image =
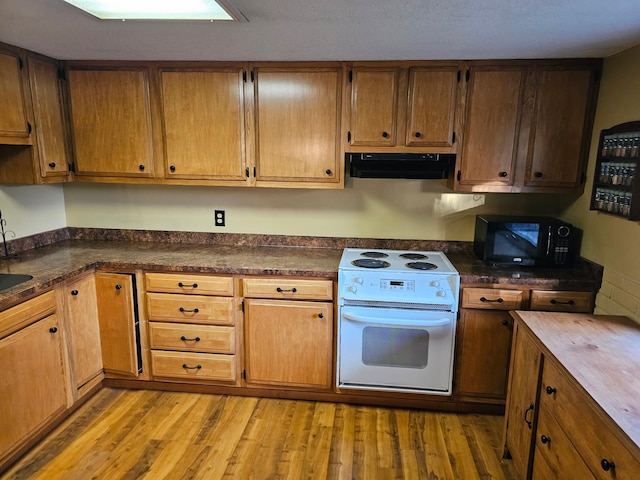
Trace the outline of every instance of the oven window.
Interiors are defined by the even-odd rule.
[[[428,362],[429,336],[428,331],[420,329],[411,329],[395,327],[374,327],[368,326],[363,329],[362,346],[362,363],[371,366],[381,366],[422,369],[426,367]]]

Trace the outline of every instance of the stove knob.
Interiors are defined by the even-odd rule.
[[[363,284],[363,278],[361,277],[353,277],[352,281],[357,284]]]
[[[352,285],[348,287],[347,290],[348,291],[352,293],[356,293],[357,291],[357,287],[354,285]]]
[[[436,294],[437,296],[442,297],[446,297],[446,291],[444,290],[438,290]]]
[[[430,285],[434,287],[438,287],[440,286],[440,282],[437,280],[435,280],[430,282]]]

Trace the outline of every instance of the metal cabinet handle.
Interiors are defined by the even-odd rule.
[[[290,289],[283,289],[277,286],[276,291],[280,293],[287,292],[296,293],[297,291],[298,290],[294,287]]]
[[[56,167],[56,163],[54,162],[52,162],[48,164],[49,167],[53,169],[54,168]]]
[[[115,287],[116,290],[118,290],[122,289],[122,285],[120,284],[116,284]]]
[[[529,429],[532,429],[532,421],[529,420],[528,417],[529,412],[533,412],[534,408],[535,408],[535,404],[532,402],[529,407],[525,410],[524,415],[524,420],[527,424]]]
[[[325,171],[326,175],[332,175],[332,173],[333,173],[331,169],[326,169]]]
[[[175,172],[176,168],[174,165],[171,165],[169,168],[171,172]]]
[[[57,327],[54,326],[49,329],[50,333],[54,333],[53,334],[57,333],[58,330]]]
[[[537,178],[541,178],[543,175],[543,173],[539,171],[538,171],[534,173],[534,176]]]
[[[602,459],[601,462],[601,467],[604,471],[608,471],[615,468],[615,463],[606,459]]]
[[[550,443],[551,440],[550,437],[546,436],[547,435],[542,435],[540,439],[541,443],[546,444]]]
[[[552,304],[557,305],[555,304],[562,305],[574,305],[575,303],[575,301],[570,299],[571,300],[565,301],[560,301],[555,299],[551,299],[550,302]]]
[[[184,307],[180,307],[179,310],[180,312],[189,313],[198,313],[199,311],[199,309],[198,308],[190,309],[185,309]]]
[[[421,133],[419,132],[415,132],[414,135],[416,138],[420,138],[421,137]]]
[[[318,318],[322,319],[323,317],[324,319],[324,314],[322,313],[318,313]]]
[[[188,364],[184,363],[182,367],[185,369],[198,369],[198,370],[202,368],[203,367],[199,364],[198,364],[195,366],[189,366]]]
[[[501,321],[502,325],[507,326],[511,325],[510,324],[509,320],[505,319]]]
[[[389,136],[388,132],[384,131],[382,133],[382,137],[387,138]]]
[[[183,335],[182,337],[181,335],[181,340],[187,342],[198,342],[201,340],[200,337],[190,338],[188,338]]]
[[[481,297],[480,300],[482,302],[499,303],[503,303],[504,301],[504,299],[500,297],[496,299],[492,300],[485,297]]]
[[[546,387],[546,392],[548,395],[552,395],[556,393],[556,388],[549,386]]]
[[[79,294],[78,290],[74,290],[76,289],[72,290],[71,293],[70,291],[71,295],[76,296]]]
[[[139,166],[139,170],[142,171],[144,171],[145,167],[144,165],[140,164]]]
[[[503,178],[508,176],[508,173],[506,171],[502,171],[500,172],[499,172],[498,176]]]
[[[179,287],[192,288],[198,288],[198,284],[197,283],[189,284],[184,284],[183,282],[179,282],[178,285]]]

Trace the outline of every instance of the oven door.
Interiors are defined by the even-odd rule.
[[[451,395],[454,338],[456,314],[452,312],[356,306],[341,306],[339,316],[338,387],[374,390],[411,391],[444,395]]]

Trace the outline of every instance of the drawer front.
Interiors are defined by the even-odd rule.
[[[494,289],[479,288],[464,288],[462,294],[462,308],[505,310],[519,309],[522,305],[524,294],[523,290]]]
[[[257,298],[291,299],[295,298],[313,300],[331,300],[333,297],[333,282],[330,280],[301,280],[272,278],[268,279],[246,278],[242,280],[244,297]]]
[[[531,301],[530,310],[537,310],[571,312],[592,313],[594,304],[594,293],[588,292],[553,291],[532,290],[531,295]]]
[[[154,322],[149,322],[150,348],[155,349],[210,353],[235,354],[235,331],[234,327],[203,325],[196,325]]]
[[[607,422],[600,416],[600,412],[586,402],[582,394],[558,369],[552,362],[545,362],[543,370],[540,398],[540,403],[553,415],[575,447],[580,453],[584,461],[596,478],[604,480],[626,480],[637,479],[640,471],[640,463],[618,439]],[[603,469],[603,460],[615,463],[615,473]]]
[[[54,291],[50,291],[32,299],[0,312],[0,338],[7,336],[32,323],[45,317],[54,312],[56,308]]]
[[[535,444],[535,457],[543,456],[549,469],[553,472],[553,476],[548,478],[563,479],[567,479],[572,478],[584,480],[593,479],[594,477],[582,458],[560,426],[545,406],[541,406],[539,410]]]
[[[190,295],[182,295],[155,293],[147,293],[148,320],[157,320],[171,322],[205,324],[233,325],[233,297],[213,297]]]
[[[231,277],[196,275],[148,273],[145,276],[146,290],[150,292],[171,293],[176,293],[196,295],[206,295],[233,296],[233,280]]]
[[[151,369],[153,377],[160,377],[175,378],[184,380],[231,382],[235,382],[236,376],[235,356],[214,354],[158,351],[151,350]]]

